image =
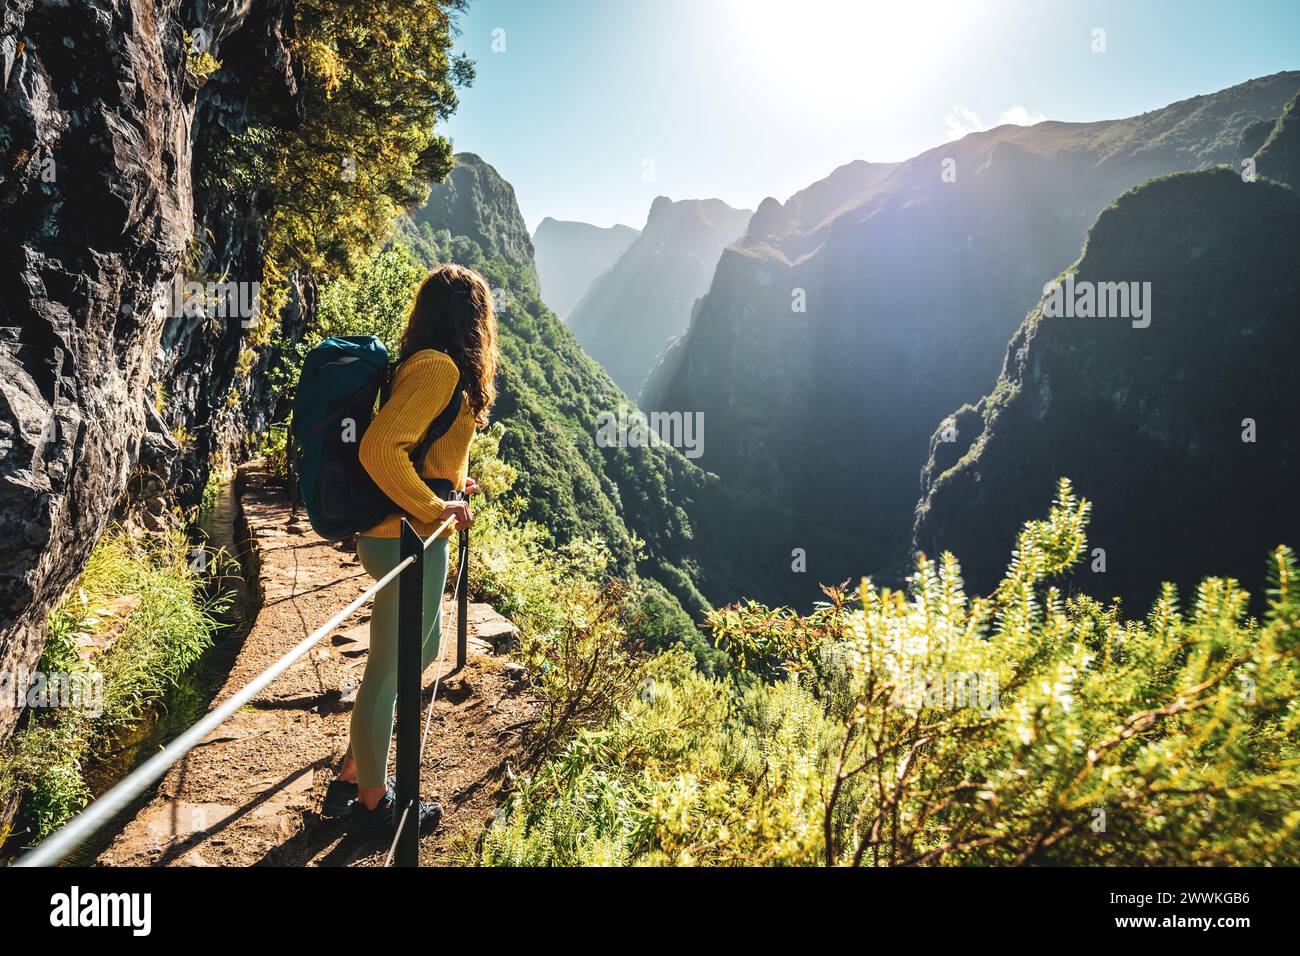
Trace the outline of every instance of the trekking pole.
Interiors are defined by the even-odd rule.
[[[397,837],[397,866],[418,867],[420,750],[420,703],[423,624],[423,542],[406,518],[402,518],[400,529],[400,560],[415,559],[401,574],[398,580],[398,658],[396,802],[394,811],[402,821],[402,830]]]
[[[459,532],[459,562],[457,594],[457,671],[465,667],[467,653],[468,582],[469,540],[469,533],[466,529]]]

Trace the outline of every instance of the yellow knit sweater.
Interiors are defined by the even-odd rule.
[[[457,490],[463,490],[467,474],[469,448],[475,429],[475,417],[468,401],[463,399],[457,418],[450,429],[430,446],[419,475],[410,459],[410,450],[420,442],[439,413],[448,405],[459,374],[452,359],[440,351],[430,349],[417,352],[401,363],[392,384],[390,395],[365,430],[359,449],[359,460],[375,483],[401,509],[363,534],[374,537],[399,537],[401,514],[407,515],[417,533],[426,536],[434,531],[444,504],[420,477],[449,479]],[[452,535],[454,526],[442,536]]]

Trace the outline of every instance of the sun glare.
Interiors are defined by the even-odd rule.
[[[759,79],[774,95],[824,121],[841,124],[884,116],[908,107],[910,87],[929,80],[926,71],[935,69],[970,16],[968,5],[931,2],[910,4],[808,0],[793,5],[786,0],[728,0],[724,29],[734,42],[729,52],[732,66]]]

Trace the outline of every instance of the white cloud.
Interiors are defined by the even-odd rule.
[[[1021,105],[1016,105],[1000,114],[994,126],[1008,124],[1024,126],[1031,126],[1046,121],[1047,117],[1041,113],[1033,112]]]
[[[959,106],[947,115],[944,121],[948,131],[948,137],[950,141],[958,139],[970,133],[982,131],[1006,124],[1025,126],[1033,125],[1048,119],[1045,115],[1030,110],[1022,105],[1013,105],[999,114],[994,122],[986,124],[976,112],[968,108]]]

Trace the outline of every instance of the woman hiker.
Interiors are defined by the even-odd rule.
[[[357,553],[366,572],[378,580],[399,562],[399,527],[404,514],[419,534],[428,537],[446,518],[453,517],[455,531],[469,527],[473,517],[467,500],[449,500],[448,488],[466,499],[478,489],[467,473],[470,442],[477,427],[485,425],[495,397],[494,381],[498,357],[496,325],[489,285],[478,273],[457,265],[443,265],[429,274],[417,291],[400,344],[398,365],[389,395],[365,431],[359,449],[360,461],[374,482],[401,509],[358,536]],[[388,587],[375,596],[371,618],[368,660],[352,711],[350,747],[338,777],[329,785],[321,812],[327,817],[349,815],[352,830],[364,836],[390,836],[397,825],[395,793],[388,781],[387,768],[396,701],[398,634],[398,588]],[[442,629],[441,602],[447,573],[451,527],[424,552],[422,666],[427,668],[438,653]],[[459,411],[450,428],[430,445],[417,473],[411,454],[442,410],[450,405],[458,380],[463,393]],[[437,803],[420,803],[418,820],[422,828],[436,826],[442,811]]]

